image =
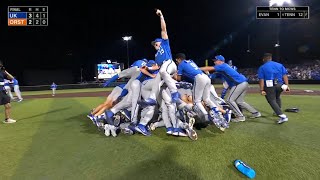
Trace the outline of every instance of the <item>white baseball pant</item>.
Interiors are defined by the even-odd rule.
[[[154,99],[156,99],[160,91],[160,86],[162,78],[164,82],[168,87],[171,93],[173,93],[177,92],[177,88],[175,84],[175,80],[170,76],[173,74],[177,71],[177,67],[174,61],[170,59],[171,60],[164,61],[155,79],[155,82],[156,86],[153,86],[151,93],[149,98]]]

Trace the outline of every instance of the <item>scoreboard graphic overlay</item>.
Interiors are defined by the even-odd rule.
[[[256,9],[256,18],[259,19],[309,19],[309,6],[288,7],[276,7],[262,6],[258,6]]]
[[[48,26],[48,6],[8,6],[8,26]]]

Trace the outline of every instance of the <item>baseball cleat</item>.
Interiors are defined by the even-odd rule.
[[[122,110],[120,110],[121,115],[123,116],[126,122],[130,122],[131,120],[131,113],[126,109]]]
[[[257,113],[252,113],[252,116],[249,118],[253,118],[252,119],[261,117],[261,113],[259,112],[255,112]]]
[[[179,133],[178,136],[185,137],[189,136],[188,135],[184,129],[178,128]]]
[[[152,131],[154,131],[156,128],[154,123],[152,123],[149,125],[149,129]]]
[[[123,128],[125,129],[121,129],[121,132],[124,134],[128,135],[132,135],[135,133],[129,128]]]
[[[233,122],[244,122],[245,121],[245,117],[243,116],[241,117],[237,117],[231,120]]]
[[[135,128],[135,130],[139,132],[145,136],[150,136],[151,134],[152,133],[148,132],[145,126],[141,124],[138,124]]]
[[[91,120],[93,124],[95,124],[94,117],[92,114],[88,114],[87,117]]]
[[[195,140],[194,141],[198,139],[198,138],[197,134],[195,130],[188,128],[190,129],[186,129],[186,131],[188,135],[188,136],[191,140]]]
[[[189,123],[188,124],[190,129],[193,129],[193,127],[195,123],[195,119],[192,117],[193,118],[189,118]]]
[[[227,109],[225,115],[224,113],[224,117],[227,123],[230,123],[231,119],[232,111],[233,110]]]
[[[111,131],[108,124],[105,124],[104,127],[105,132],[103,133],[107,136],[110,136],[110,132],[111,134],[110,130]]]
[[[288,121],[288,118],[286,116],[285,118],[281,118],[276,122],[279,124],[281,124]]]
[[[113,126],[114,125],[109,125],[109,126],[111,133],[112,136],[115,137],[117,136],[116,129],[117,131],[117,127]]]
[[[172,127],[168,127],[170,128],[166,128],[166,134],[171,135],[173,134],[174,128]]]

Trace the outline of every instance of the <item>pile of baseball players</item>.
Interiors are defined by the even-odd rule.
[[[179,52],[175,57],[175,62],[172,57],[165,21],[161,11],[157,9],[156,14],[160,17],[161,27],[161,38],[158,38],[151,42],[152,46],[156,49],[155,60],[148,60],[144,59],[135,61],[130,68],[124,70],[107,81],[104,86],[109,86],[113,82],[121,78],[130,78],[127,83],[115,87],[104,103],[93,109],[88,116],[97,127],[107,136],[111,135],[115,137],[121,132],[128,134],[140,133],[146,136],[150,136],[153,129],[164,126],[168,135],[188,137],[193,140],[197,140],[198,136],[193,127],[195,123],[199,123],[214,124],[219,130],[224,131],[228,128],[231,121],[236,122],[245,121],[246,118],[241,111],[246,110],[252,114],[251,118],[257,118],[261,116],[260,112],[244,101],[244,97],[248,88],[247,78],[238,72],[225,62],[225,58],[221,55],[215,56],[214,60],[215,66],[198,67],[194,61],[186,58],[185,54]],[[225,88],[230,90],[225,101],[217,95],[214,87],[211,83],[211,78],[219,78],[223,79]]]

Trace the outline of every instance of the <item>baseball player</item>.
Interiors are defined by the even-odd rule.
[[[158,86],[154,86],[150,95],[149,98],[144,101],[140,102],[143,104],[151,105],[155,105],[157,104],[156,99],[160,91],[160,83],[162,78],[165,84],[166,84],[170,91],[171,92],[172,100],[175,101],[179,98],[179,93],[177,92],[177,88],[174,81],[171,76],[171,75],[175,73],[177,68],[175,63],[173,62],[169,42],[166,26],[166,25],[163,14],[162,13],[158,8],[155,13],[160,17],[161,29],[161,38],[158,38],[151,42],[157,52],[155,55],[155,60],[157,64],[161,67],[158,74],[155,79],[156,85]]]
[[[5,83],[4,84],[4,79],[13,79],[13,77],[10,73],[6,71],[5,67],[3,65],[2,61],[0,61],[0,96],[0,105],[4,105],[5,109],[4,111],[5,119],[3,122],[6,123],[14,123],[17,121],[15,120],[10,118],[11,110],[10,98],[7,94],[3,87]]]
[[[223,127],[220,125],[225,124],[225,120],[221,113],[218,109],[216,105],[210,100],[210,91],[211,81],[207,75],[203,73],[199,67],[191,60],[186,60],[186,58],[185,54],[181,53],[180,53],[176,55],[176,59],[178,66],[178,72],[176,78],[179,82],[181,80],[181,76],[183,75],[188,77],[192,79],[194,79],[193,92],[193,98],[194,104],[202,113],[205,117],[207,122],[209,119],[221,130],[225,130],[223,129],[228,127]],[[209,117],[208,113],[202,103],[202,99],[204,101],[206,105],[210,107],[210,115]]]
[[[141,112],[141,118],[139,123],[135,128],[136,131],[139,132],[144,135],[147,136],[151,135],[151,134],[147,129],[147,125],[151,120],[154,115],[155,109],[156,106],[154,105],[144,106]],[[149,76],[146,76],[141,84],[141,94],[142,98],[147,99],[149,96],[151,92],[153,86],[156,86],[155,81],[155,79]],[[159,71],[159,67],[155,61],[153,60],[149,60],[146,66],[147,66],[147,68],[148,72],[156,76],[157,75]]]
[[[258,70],[259,84],[261,92],[261,95],[265,96],[267,101],[272,108],[276,115],[280,117],[280,119],[276,123],[281,124],[288,121],[288,117],[282,112],[281,107],[281,100],[280,96],[283,91],[288,92],[290,91],[290,88],[288,87],[289,83],[288,76],[287,77],[288,72],[282,64],[272,61],[272,54],[268,53],[265,53],[262,59],[264,63],[264,64],[260,66]]]
[[[21,92],[19,88],[18,80],[14,78],[12,81],[13,83],[14,91],[16,95],[18,98],[17,102],[21,102],[23,99],[21,95]]]
[[[57,85],[53,82],[51,85],[52,92],[52,96],[55,96],[55,92],[57,88]]]
[[[240,110],[238,106],[239,105],[243,109],[245,109],[252,113],[252,118],[256,118],[261,117],[261,114],[254,108],[250,105],[244,101],[244,97],[248,88],[248,85],[247,78],[241,74],[236,71],[227,64],[225,62],[225,58],[221,55],[217,55],[213,60],[215,64],[215,66],[202,67],[201,69],[204,71],[214,71],[222,75],[223,77],[227,82],[230,88],[230,92],[226,100],[232,110],[235,114],[237,118],[232,121],[236,122],[245,121],[245,117]]]

